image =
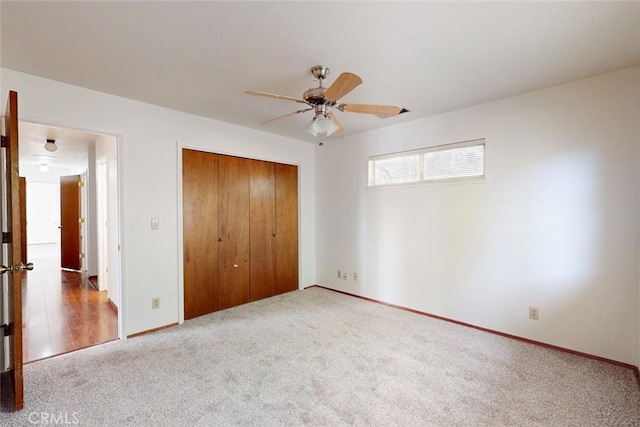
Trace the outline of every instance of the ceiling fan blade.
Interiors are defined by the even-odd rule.
[[[265,121],[260,124],[263,125],[264,125],[283,118],[297,114],[312,110],[314,108],[307,108],[309,109],[304,109],[295,111],[287,114],[270,119]]]
[[[375,105],[363,104],[342,104],[337,108],[341,111],[360,113],[387,116],[397,115],[401,113],[402,109],[398,107],[394,106]]]
[[[338,128],[334,133],[340,132],[344,130],[343,126],[342,126],[337,117],[333,113],[329,113],[328,115],[329,117]]]
[[[297,102],[302,103],[306,103],[305,99],[298,98],[282,95],[267,93],[268,92],[256,91],[249,90],[244,92],[247,93],[245,94],[260,96],[284,100]]]
[[[362,83],[362,79],[355,74],[347,72],[341,74],[327,90],[325,94],[325,97],[330,99],[336,101],[340,99],[351,91],[356,87]]]

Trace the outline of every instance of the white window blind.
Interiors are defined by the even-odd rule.
[[[424,153],[424,169],[423,171],[425,180],[438,179],[444,179],[468,177],[484,177],[484,144],[428,152]]]
[[[405,152],[369,158],[369,186],[378,186],[444,180],[479,178],[485,177],[485,140],[481,139]]]
[[[382,159],[376,162],[374,171],[375,175],[375,181],[377,185],[400,183],[405,183],[416,182],[420,180],[420,155],[412,155],[410,156],[405,156],[392,158]]]

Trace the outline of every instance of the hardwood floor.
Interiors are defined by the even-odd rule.
[[[114,340],[118,338],[117,314],[110,308],[106,292],[97,292],[82,273],[60,270],[60,259],[52,258],[33,259],[36,269],[23,275],[23,346],[24,362],[26,363]]]

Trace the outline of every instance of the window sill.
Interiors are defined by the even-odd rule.
[[[456,178],[436,180],[421,181],[409,183],[376,185],[374,186],[366,186],[364,190],[381,190],[405,188],[414,188],[424,186],[458,185],[463,184],[484,184],[489,180],[485,177],[476,177],[472,178]]]

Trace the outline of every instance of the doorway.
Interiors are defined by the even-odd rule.
[[[26,363],[114,340],[119,338],[118,318],[119,294],[118,265],[110,266],[108,254],[118,242],[117,169],[117,142],[115,137],[56,127],[22,122],[19,130],[20,173],[27,181],[27,256],[35,265],[34,270],[23,276],[23,356]],[[70,221],[64,207],[69,204],[69,194],[78,198],[72,204],[79,204],[75,218]],[[77,241],[75,259],[69,260],[68,243],[69,228]],[[75,190],[68,184],[74,182]]]

